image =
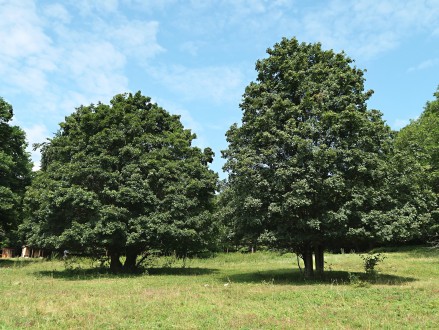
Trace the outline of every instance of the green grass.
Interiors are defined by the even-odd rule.
[[[158,260],[155,267],[149,270],[148,274],[128,275],[115,275],[92,268],[87,260],[80,264],[81,268],[66,271],[63,261],[20,260],[0,260],[0,329],[36,328],[49,329],[276,329],[369,329],[437,329],[439,325],[439,251],[426,248],[379,250],[386,256],[385,261],[377,266],[380,275],[374,278],[365,279],[360,258],[357,254],[326,255],[327,267],[331,269],[323,279],[311,281],[303,279],[296,265],[296,259],[292,254],[283,255],[272,253],[238,254],[220,254],[214,258],[190,260],[183,269],[178,261],[171,267],[161,267],[170,264],[169,260]]]

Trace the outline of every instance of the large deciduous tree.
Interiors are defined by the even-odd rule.
[[[423,175],[420,179],[427,182],[430,186],[432,190],[436,195],[436,201],[439,202],[439,87],[434,95],[436,99],[427,103],[421,116],[399,131],[395,140],[396,149],[405,155],[416,158],[422,166],[422,171]],[[439,210],[437,204],[431,208],[432,222],[427,234],[429,238],[439,240]]]
[[[9,123],[13,116],[13,110],[12,106],[0,98],[0,244],[5,245],[15,244],[16,242],[14,238],[16,229],[22,218],[21,205],[26,186],[30,184],[31,170],[31,165],[29,155],[25,150],[27,145],[24,131],[17,126],[11,126]]]
[[[217,182],[217,175],[207,167],[214,157],[210,148],[202,150],[191,145],[195,135],[183,127],[178,116],[170,114],[139,93],[133,94],[116,95],[109,105],[102,104],[82,106],[65,119],[55,137],[41,146],[42,152],[41,170],[26,196],[28,220],[24,229],[28,230],[27,239],[30,244],[57,249],[67,248],[79,251],[105,249],[111,258],[110,267],[115,270],[123,268],[128,270],[136,268],[136,260],[140,253],[153,249],[185,255],[192,251],[199,251],[208,247],[217,230],[210,215]]]
[[[279,247],[291,249],[303,257],[307,277],[313,275],[313,254],[315,254],[316,270],[321,273],[324,267],[323,251],[326,246],[354,240],[385,240],[394,238],[398,229],[403,236],[411,225],[410,218],[399,218],[414,209],[409,207],[397,213],[397,208],[407,204],[392,195],[392,177],[398,179],[398,174],[389,170],[389,157],[392,147],[392,131],[384,124],[380,111],[367,109],[366,103],[373,91],[364,91],[363,71],[352,66],[352,60],[343,53],[322,50],[321,45],[300,43],[295,39],[284,39],[267,51],[269,57],[256,62],[257,81],[247,86],[240,106],[243,112],[241,125],[233,125],[226,134],[230,146],[222,153],[227,162],[223,168],[229,172],[227,195],[228,200],[227,219],[233,222],[233,232],[256,242],[267,242]]]

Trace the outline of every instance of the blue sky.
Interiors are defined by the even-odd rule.
[[[13,105],[15,117],[14,122],[25,130],[30,143],[43,142],[58,130],[58,124],[78,106],[99,102],[107,103],[115,94],[140,90],[171,113],[180,114],[184,125],[194,131],[199,138],[194,143],[201,147],[211,146],[217,155],[212,167],[223,178],[220,151],[228,146],[224,135],[231,124],[242,119],[239,104],[246,85],[257,77],[254,68],[256,60],[266,56],[265,51],[283,37],[295,37],[304,42],[321,42],[325,49],[343,50],[353,59],[358,68],[366,69],[366,87],[376,91],[368,106],[382,111],[387,122],[393,129],[399,129],[419,115],[439,84],[439,0],[331,0],[325,1],[269,0],[93,0],[54,1],[44,0],[0,0],[0,96]],[[32,158],[38,168],[39,152],[32,152]]]

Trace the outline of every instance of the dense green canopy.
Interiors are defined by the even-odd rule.
[[[9,123],[13,116],[13,110],[12,106],[0,98],[0,245],[12,245],[16,243],[16,229],[22,218],[21,205],[22,199],[26,186],[30,183],[31,169],[31,165],[29,155],[25,150],[27,145],[24,131],[17,126],[11,126]]]
[[[126,255],[125,268],[135,268],[137,255],[147,250],[156,249],[167,252],[174,251],[181,255],[206,248],[210,243],[216,230],[210,215],[218,176],[207,167],[214,157],[209,147],[203,151],[190,145],[195,135],[183,127],[178,116],[171,115],[139,93],[118,95],[113,98],[110,105],[100,104],[80,107],[62,123],[59,132],[49,142],[42,145],[42,167],[26,196],[28,221],[25,227],[28,232],[27,239],[30,244],[57,249],[64,248],[93,251],[104,249],[111,255],[111,268],[121,268],[119,256]]]
[[[398,133],[395,141],[396,147],[404,155],[416,158],[422,166],[421,171],[423,177],[419,178],[428,183],[433,191],[436,195],[436,200],[439,201],[439,87],[434,95],[436,99],[427,103],[423,112],[419,118],[412,121]],[[432,237],[439,239],[439,211],[436,203],[436,207],[431,210],[433,221],[428,234]]]
[[[257,82],[253,82],[246,88],[241,106],[243,112],[242,125],[233,125],[227,133],[229,148],[222,153],[227,160],[224,167],[229,173],[226,216],[236,234],[262,242],[268,242],[278,247],[290,248],[303,255],[308,273],[312,271],[311,249],[315,249],[317,270],[323,271],[323,247],[330,245],[335,246],[344,242],[390,240],[399,234],[403,240],[412,234],[412,227],[418,226],[404,217],[406,212],[412,212],[413,208],[395,196],[398,176],[390,167],[389,158],[392,152],[392,132],[382,119],[379,111],[367,109],[366,102],[373,92],[364,90],[363,71],[352,66],[352,61],[343,53],[322,50],[321,45],[300,43],[295,39],[284,39],[268,51],[269,57],[256,62]]]

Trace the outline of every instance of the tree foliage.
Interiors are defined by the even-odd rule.
[[[405,204],[393,194],[391,179],[397,179],[398,174],[390,169],[389,156],[392,152],[392,132],[382,119],[380,111],[367,109],[366,103],[373,91],[364,91],[364,72],[352,66],[352,60],[343,53],[322,50],[321,45],[300,43],[295,39],[284,39],[267,51],[269,57],[256,62],[257,82],[253,82],[246,88],[241,106],[243,112],[242,125],[233,125],[226,134],[230,146],[222,153],[227,162],[223,168],[229,172],[228,190],[225,195],[229,222],[235,234],[257,242],[271,242],[274,246],[292,249],[303,256],[308,276],[312,271],[312,249],[316,250],[316,269],[323,272],[323,247],[330,245],[335,246],[341,242],[364,240],[393,240],[399,229],[401,237],[412,233],[410,219],[405,218],[400,222],[400,216],[413,211],[412,206]],[[400,210],[401,202],[407,208]]]
[[[175,251],[179,256],[208,247],[216,232],[216,226],[212,223],[210,214],[218,176],[207,167],[214,157],[209,147],[203,151],[190,145],[196,135],[183,127],[178,116],[172,115],[139,93],[133,94],[116,95],[108,105],[102,104],[81,106],[60,125],[60,129],[50,142],[42,144],[42,168],[26,196],[28,221],[24,229],[28,231],[27,239],[30,244],[56,249],[67,248],[75,250],[99,251],[105,249],[111,257],[111,268],[117,269],[122,267],[119,256],[126,255],[124,267],[130,269],[135,268],[137,256],[144,251],[155,249],[165,252]]]
[[[17,126],[12,126],[8,123],[13,119],[13,110],[12,106],[0,98],[0,244],[5,245],[16,244],[16,230],[22,216],[21,209],[22,198],[26,187],[30,182],[31,172],[31,165],[29,155],[25,150],[27,145],[24,131]]]
[[[421,174],[417,181],[425,182],[429,185],[436,196],[436,203],[431,206],[430,211],[432,218],[432,222],[428,232],[428,236],[439,238],[439,211],[437,207],[439,203],[439,87],[434,95],[436,99],[427,103],[421,116],[399,131],[395,141],[396,149],[407,157],[411,157],[416,159],[421,167],[419,171]]]

